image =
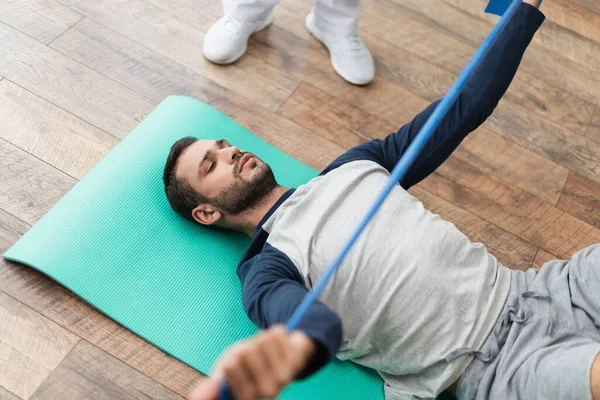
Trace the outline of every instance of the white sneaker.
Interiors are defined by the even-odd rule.
[[[217,64],[229,64],[235,62],[246,52],[248,39],[254,33],[267,27],[272,21],[272,17],[270,13],[264,20],[253,22],[240,20],[225,16],[218,20],[208,31],[204,39],[203,50],[204,57],[210,61]]]
[[[323,31],[316,27],[312,11],[306,18],[306,26],[310,33],[324,45],[329,49],[331,63],[333,68],[342,78],[351,83],[357,85],[366,85],[373,81],[375,74],[374,62],[371,54],[368,49],[357,34],[349,36],[339,36]]]

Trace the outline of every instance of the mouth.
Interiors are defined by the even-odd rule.
[[[239,165],[239,171],[237,172],[241,172],[246,164],[251,161],[254,160],[255,157],[249,153],[245,153],[240,160]]]

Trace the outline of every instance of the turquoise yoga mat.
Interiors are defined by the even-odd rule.
[[[249,239],[239,234],[206,229],[184,220],[171,210],[164,194],[162,179],[163,167],[171,145],[179,138],[190,135],[202,138],[224,138],[244,149],[257,154],[271,165],[279,182],[290,187],[298,186],[315,176],[317,172],[268,144],[218,111],[194,99],[176,96],[165,100],[7,252],[3,257],[35,268],[62,284],[116,321],[185,363],[204,373],[209,373],[214,362],[224,349],[236,341],[255,334],[257,329],[244,313],[241,302],[241,286],[235,270]],[[384,399],[382,381],[375,372],[348,362],[336,361],[305,381],[292,384],[279,398],[284,399]]]

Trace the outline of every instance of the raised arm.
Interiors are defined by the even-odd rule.
[[[406,189],[424,179],[445,161],[467,135],[478,127],[489,117],[512,82],[525,51],[545,17],[537,8],[540,0],[528,0],[520,5],[516,13],[499,36],[439,126],[431,137],[417,160],[410,169],[401,185]],[[410,122],[384,139],[377,139],[362,144],[350,150],[339,157],[321,173],[324,174],[348,162],[359,160],[370,160],[376,162],[391,171],[440,101],[430,105]]]

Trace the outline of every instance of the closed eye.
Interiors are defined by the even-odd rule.
[[[216,167],[216,162],[211,162],[211,164],[209,166],[207,173],[211,173]]]

